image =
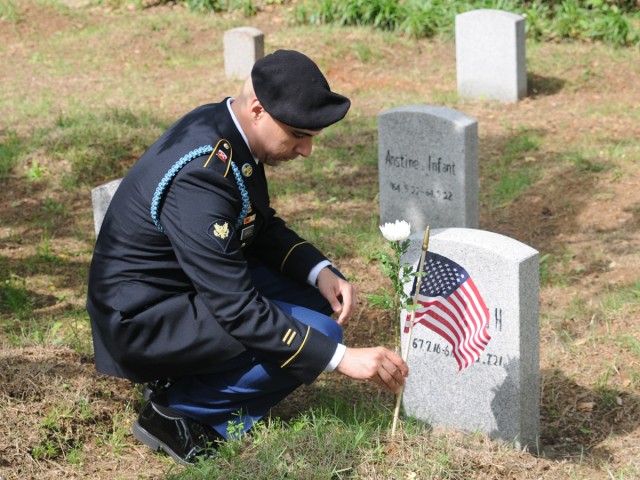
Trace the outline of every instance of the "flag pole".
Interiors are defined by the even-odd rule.
[[[422,284],[424,277],[424,262],[428,248],[430,232],[430,226],[427,226],[423,239],[420,261],[418,265],[418,275],[414,294],[413,303],[414,307],[417,303],[417,300]],[[415,309],[411,309],[410,316],[409,330],[407,334],[404,351],[402,356],[403,361],[407,362],[414,323]],[[395,435],[404,388],[405,387],[401,387],[396,399],[396,403],[393,416],[392,429],[391,434]]]

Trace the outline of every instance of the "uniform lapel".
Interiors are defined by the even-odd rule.
[[[270,201],[264,168],[261,163],[256,164],[252,154],[234,123],[228,110],[225,99],[220,105],[222,111],[221,114],[216,116],[216,125],[218,130],[224,138],[230,142],[232,149],[232,160],[242,174],[245,185],[249,194],[251,203],[265,218],[268,217],[269,205]]]

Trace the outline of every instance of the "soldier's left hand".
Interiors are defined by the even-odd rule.
[[[320,292],[328,301],[335,313],[338,313],[337,323],[345,328],[355,308],[356,300],[356,295],[355,288],[350,283],[334,273],[330,268],[326,267],[321,270],[316,281]]]

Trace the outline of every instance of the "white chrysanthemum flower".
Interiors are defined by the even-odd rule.
[[[389,241],[402,241],[408,238],[410,234],[410,224],[403,220],[396,220],[396,223],[386,223],[379,227],[382,234],[385,239]]]

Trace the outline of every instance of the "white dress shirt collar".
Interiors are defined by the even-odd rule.
[[[259,162],[258,158],[254,155],[252,151],[247,138],[245,134],[231,107],[231,105],[234,100],[235,99],[231,97],[227,99],[227,107],[233,121],[236,127],[240,133],[247,146],[253,157],[257,165]]]

